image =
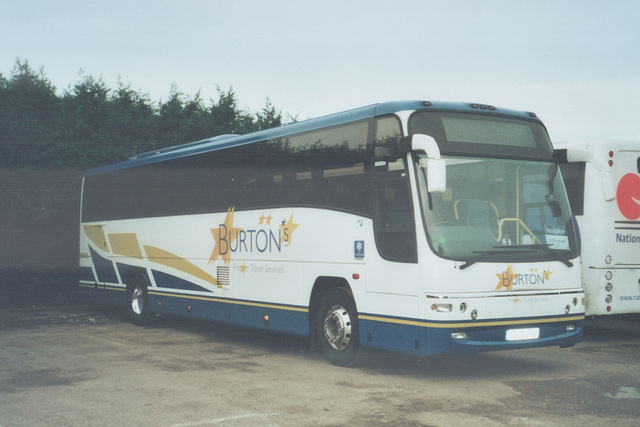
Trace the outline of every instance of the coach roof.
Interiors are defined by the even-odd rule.
[[[99,174],[193,155],[285,136],[348,123],[384,115],[392,114],[401,111],[411,111],[420,109],[441,110],[481,113],[495,115],[505,115],[539,121],[533,113],[502,109],[481,104],[420,101],[395,101],[371,105],[307,120],[278,127],[242,135],[231,134],[218,136],[184,144],[160,149],[136,155],[125,161],[92,169],[86,172],[86,176]]]

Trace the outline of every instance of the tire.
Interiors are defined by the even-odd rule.
[[[359,328],[356,306],[351,295],[345,288],[339,287],[330,290],[320,298],[319,307],[317,312],[316,329],[316,336],[321,350],[332,364],[340,366],[351,366],[356,360],[360,349]]]
[[[138,274],[132,277],[131,285],[127,293],[127,309],[128,315],[132,322],[137,325],[145,325],[149,323],[151,318],[151,314],[148,299],[148,290],[147,283],[144,277]]]

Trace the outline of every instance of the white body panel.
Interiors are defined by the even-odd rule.
[[[640,156],[640,141],[588,141],[590,142],[556,144],[557,149],[575,146],[591,151],[606,161],[612,160],[611,173],[616,192],[616,200],[606,201],[599,174],[589,162],[585,166],[584,197],[584,213],[576,216],[581,236],[581,253],[583,273],[583,284],[586,295],[586,315],[597,315],[635,313],[640,313],[640,175],[638,169],[638,160]]]
[[[478,310],[478,321],[539,316],[558,316],[572,300],[575,292],[580,292],[580,270],[557,262],[503,264],[499,263],[478,263],[464,270],[459,269],[460,262],[446,260],[435,256],[424,239],[419,239],[419,263],[413,264],[388,262],[381,258],[376,249],[370,219],[336,212],[301,208],[297,209],[278,209],[267,212],[255,211],[117,221],[100,224],[84,224],[83,229],[99,228],[104,234],[107,245],[100,244],[83,231],[81,240],[84,247],[91,247],[98,255],[116,263],[123,262],[174,276],[201,287],[201,291],[172,289],[171,293],[217,297],[308,307],[311,288],[318,277],[324,276],[345,278],[350,284],[362,312],[386,316],[438,321],[470,321],[469,312]],[[428,309],[434,301],[455,301],[455,309],[450,313],[439,313]],[[218,279],[218,269],[227,267],[229,272],[228,284]],[[127,244],[136,246],[124,249],[116,243],[119,236],[129,236]],[[364,246],[364,257],[356,256],[355,246],[360,241]],[[118,281],[107,285],[124,288],[127,279],[121,276]],[[270,224],[259,222],[262,215],[271,217]],[[91,266],[89,257],[81,259],[81,266]],[[467,303],[467,310],[461,313],[458,309],[461,302]],[[126,256],[137,251],[143,256],[139,259]],[[276,241],[286,231],[289,240]],[[173,258],[158,256],[158,249]],[[316,227],[317,223],[326,223],[327,227]],[[151,292],[159,286],[153,281]],[[221,255],[215,250],[222,247]]]

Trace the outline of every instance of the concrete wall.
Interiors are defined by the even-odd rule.
[[[53,168],[1,168],[0,173],[0,307],[75,303],[77,299],[77,279],[79,210],[82,170]]]

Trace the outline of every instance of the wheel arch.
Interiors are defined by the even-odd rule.
[[[331,289],[338,288],[343,288],[350,294],[353,301],[357,308],[353,292],[349,283],[344,277],[325,276],[321,276],[316,279],[310,296],[308,322],[309,320],[309,328],[311,343],[311,347],[314,351],[319,349],[319,344],[316,325],[317,317],[316,313],[317,313],[322,296],[328,293]]]
[[[121,271],[123,282],[125,285],[127,294],[131,292],[136,277],[141,277],[145,282],[148,289],[151,284],[150,279],[148,273],[146,269],[142,267],[136,267],[130,266],[125,269],[127,270]]]

